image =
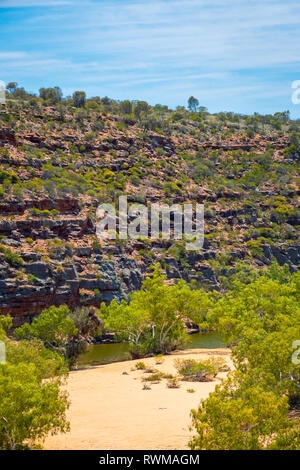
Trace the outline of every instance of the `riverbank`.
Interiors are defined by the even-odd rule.
[[[106,344],[102,343],[88,346],[87,351],[79,356],[77,363],[79,368],[108,364],[115,362],[125,361],[130,359],[129,348],[129,343],[124,342],[118,343],[114,343]],[[183,349],[212,349],[226,347],[217,333],[213,332],[209,332],[205,333],[199,333],[189,334],[187,337],[187,344]]]
[[[48,437],[44,445],[44,449],[86,449],[90,450],[137,449],[145,450],[150,449],[173,449],[178,450],[187,449],[187,444],[192,434],[189,428],[191,423],[190,416],[190,410],[198,406],[200,399],[206,398],[220,380],[227,373],[222,373],[212,382],[181,382],[180,388],[167,388],[165,378],[159,383],[150,385],[151,390],[143,390],[142,378],[145,376],[143,370],[135,370],[135,364],[138,360],[108,364],[71,372],[66,387],[70,397],[71,405],[67,415],[71,425],[71,432],[66,434]],[[189,349],[182,351],[178,351],[164,357],[164,363],[157,365],[154,358],[146,358],[142,360],[147,367],[153,367],[165,373],[176,375],[176,370],[174,366],[174,359],[178,358],[207,359],[210,355],[223,357],[231,368],[230,350],[226,348],[220,349]],[[194,389],[195,393],[189,393],[186,389]]]

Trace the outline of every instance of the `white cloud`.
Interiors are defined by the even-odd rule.
[[[29,55],[25,52],[0,52],[0,60],[9,60],[22,59],[28,56]]]
[[[75,0],[69,1],[47,0],[43,1],[31,0],[0,0],[0,6],[41,6],[66,5],[62,8],[54,9],[37,8],[13,22],[1,23],[2,35],[8,38],[10,49],[23,52],[5,52],[0,54],[1,70],[5,71],[5,77],[11,77],[21,83],[23,77],[31,84],[31,78],[38,84],[65,84],[66,89],[79,86],[94,94],[116,94],[119,99],[126,93],[130,97],[138,96],[145,99],[161,101],[168,98],[178,102],[185,93],[196,93],[204,101],[218,95],[218,101],[231,103],[230,97],[261,97],[265,100],[286,95],[284,84],[278,92],[277,83],[286,80],[285,71],[299,71],[300,55],[300,4],[298,0],[175,0]],[[11,18],[16,13],[12,9]]]
[[[150,65],[160,67],[167,63],[179,67],[212,67],[219,70],[227,70],[243,68],[266,67],[300,61],[299,37],[300,5],[292,0],[251,0],[247,2],[241,0],[221,1],[186,0],[176,1],[157,0],[153,2],[116,1],[112,2],[88,1],[74,4],[74,8],[56,15],[36,16],[29,19],[27,25],[28,34],[31,29],[45,32],[40,39],[42,47],[54,48],[60,53],[77,53],[86,57],[94,56],[101,59],[104,66],[113,59],[124,65],[129,61],[133,63],[144,61]]]

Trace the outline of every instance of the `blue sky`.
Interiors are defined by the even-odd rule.
[[[293,118],[300,118],[300,106],[291,103],[291,82],[300,79],[300,0],[79,0],[0,0],[0,81],[16,81],[27,90],[35,92],[41,87],[59,85],[66,96],[77,89],[86,91],[88,95],[108,96],[117,99],[141,99],[153,104],[159,103],[171,106],[185,105],[188,97],[193,94],[211,112],[223,111],[272,113],[289,109]]]

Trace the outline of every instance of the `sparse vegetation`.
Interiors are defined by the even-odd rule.
[[[299,449],[299,366],[291,361],[293,340],[299,340],[299,275],[296,271],[299,258],[298,162],[300,151],[300,122],[290,120],[288,112],[248,116],[229,112],[211,113],[192,95],[186,105],[173,110],[161,104],[152,106],[144,101],[119,101],[106,97],[88,98],[84,91],[75,91],[71,97],[64,97],[59,87],[41,88],[37,97],[14,82],[7,84],[7,103],[0,106],[0,238],[1,297],[6,300],[0,306],[0,314],[11,311],[24,325],[14,330],[14,340],[8,340],[4,330],[12,327],[9,319],[0,315],[0,337],[7,343],[8,361],[0,367],[0,404],[0,447],[4,449],[35,448],[48,433],[69,430],[65,414],[69,402],[60,387],[74,359],[98,335],[114,333],[115,340],[129,341],[133,358],[152,355],[157,366],[163,363],[163,354],[183,346],[187,340],[186,327],[218,331],[225,343],[231,345],[235,369],[192,414],[195,435],[189,446],[194,449]],[[118,239],[103,244],[95,237],[96,209],[99,204],[115,202],[120,194],[127,194],[129,203],[205,203],[205,240],[203,253],[186,252],[184,240],[174,240],[174,223],[170,227],[171,240],[146,240],[140,237],[127,243]],[[168,388],[178,388],[180,380],[191,382],[211,381],[229,369],[220,357],[203,360],[184,359],[175,363],[180,377],[174,377],[138,361],[134,369],[142,371],[143,391],[164,379]],[[25,302],[31,298],[34,309]]]
[[[174,377],[175,378],[168,379],[167,383],[167,387],[172,389],[176,388],[180,388],[180,382],[178,378]]]
[[[203,382],[212,381],[216,377],[219,372],[228,370],[228,368],[225,364],[222,358],[213,357],[205,360],[199,361],[192,359],[183,359],[175,360],[174,364],[180,375],[182,375],[182,380],[186,381],[195,382]]]
[[[135,368],[138,370],[145,370],[146,368],[146,366],[144,362],[140,361],[139,361],[135,364]]]

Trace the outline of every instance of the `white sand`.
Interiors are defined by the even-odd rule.
[[[170,389],[166,387],[167,380],[163,379],[159,384],[149,384],[152,390],[143,390],[143,384],[141,380],[145,375],[141,370],[132,370],[137,361],[125,361],[71,372],[66,387],[70,397],[71,405],[68,411],[68,418],[71,424],[71,432],[48,437],[43,445],[45,449],[85,449],[89,450],[136,449],[145,450],[172,449],[179,450],[188,448],[187,444],[193,432],[188,429],[191,423],[190,410],[197,407],[201,398],[206,398],[225,373],[219,374],[218,379],[211,382],[199,383],[181,382],[180,389]],[[164,364],[156,365],[154,358],[141,359],[147,366],[176,375],[176,371],[174,367],[174,359],[186,357],[200,360],[206,358],[210,355],[222,355],[226,361],[231,367],[230,350],[225,348],[216,350],[198,349],[181,351],[171,355],[165,356]],[[196,393],[187,393],[188,388],[193,388]],[[129,375],[121,375],[126,371]]]

